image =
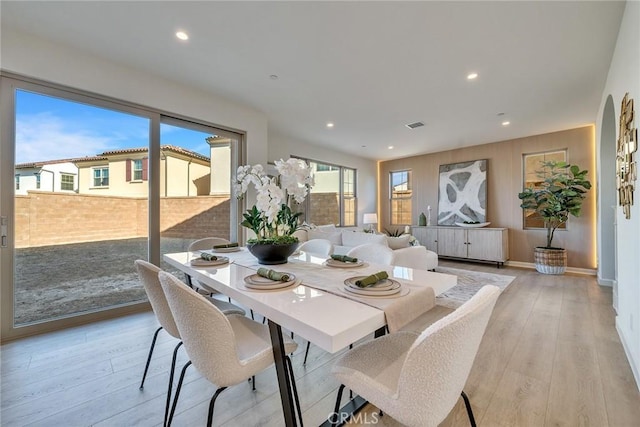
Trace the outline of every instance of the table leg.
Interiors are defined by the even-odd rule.
[[[285,423],[286,427],[296,427],[297,424],[294,409],[294,403],[291,388],[291,381],[285,363],[285,357],[286,357],[284,344],[281,326],[278,324],[269,320],[268,323],[273,350],[274,360],[278,382]]]

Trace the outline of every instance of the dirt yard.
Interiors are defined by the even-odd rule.
[[[127,239],[20,249],[16,249],[15,268],[15,324],[26,324],[108,307],[146,300],[144,289],[138,280],[134,265],[135,259],[147,259],[147,239]],[[161,238],[161,253],[179,252],[185,251],[191,239]],[[174,273],[182,279],[182,273],[176,271],[163,264],[161,268]]]

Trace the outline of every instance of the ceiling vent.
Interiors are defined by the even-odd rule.
[[[413,122],[415,123],[406,124],[405,126],[410,129],[413,129],[424,126],[424,123],[422,122]]]

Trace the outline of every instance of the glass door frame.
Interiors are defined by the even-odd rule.
[[[164,118],[177,120],[224,130],[222,126],[194,120],[151,108],[65,86],[50,83],[0,70],[0,216],[6,229],[6,237],[4,233],[0,245],[0,341],[3,342],[22,337],[42,333],[149,310],[151,305],[147,302],[142,302],[74,315],[49,321],[16,327],[14,323],[15,199],[14,170],[15,164],[15,90],[23,90],[56,97],[125,113],[150,119],[149,128],[148,256],[151,263],[160,266],[160,125]],[[229,129],[233,133],[241,136],[236,148],[232,153],[232,160],[238,166],[245,158],[246,134],[241,131]],[[240,202],[231,203],[231,222],[230,226],[232,238],[239,235],[239,221],[235,220],[240,210]],[[230,198],[236,199],[233,193]]]

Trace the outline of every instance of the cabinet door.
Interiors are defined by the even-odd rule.
[[[427,232],[427,228],[425,227],[412,227],[411,230],[412,235],[419,241],[422,246],[427,246],[427,239],[428,241]]]
[[[503,245],[503,230],[477,229],[469,229],[467,232],[467,242],[468,258],[491,261],[498,261],[502,262],[506,261]]]
[[[463,258],[467,257],[466,230],[462,229],[446,228],[440,228],[437,230],[438,242],[437,248],[439,255]]]
[[[421,240],[422,245],[426,247],[429,250],[438,253],[438,230],[434,228],[426,228],[426,237],[424,242]]]

